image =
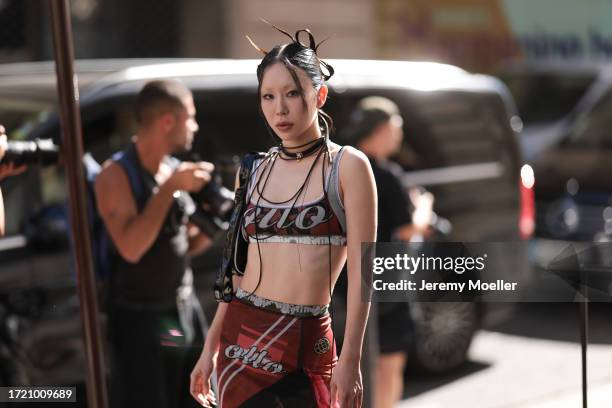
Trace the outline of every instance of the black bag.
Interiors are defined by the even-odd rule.
[[[263,153],[249,153],[243,158],[240,169],[239,176],[239,185],[235,193],[234,204],[234,208],[230,219],[223,252],[221,267],[217,274],[214,286],[214,293],[215,297],[218,302],[229,302],[233,299],[234,291],[232,280],[232,276],[235,274],[242,276],[246,267],[247,260],[248,242],[243,236],[241,232],[243,215],[246,208],[246,191],[250,176],[253,163],[258,159],[266,155]]]

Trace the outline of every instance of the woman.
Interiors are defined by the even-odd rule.
[[[216,367],[218,396],[221,407],[360,407],[362,398],[360,360],[369,302],[362,300],[361,243],[376,241],[376,190],[368,158],[355,148],[342,148],[329,140],[330,119],[322,110],[329,92],[325,82],[333,73],[333,69],[315,55],[317,46],[309,30],[300,30],[293,36],[277,28],[292,39],[290,43],[277,46],[265,55],[257,70],[260,109],[269,130],[280,144],[254,163],[246,190],[246,207],[241,228],[249,240],[248,259],[243,277],[234,279],[237,290],[232,301],[219,305],[200,358],[192,373],[191,394],[205,406],[210,406],[215,400],[210,388],[210,378]],[[348,260],[348,289],[347,316],[342,353],[337,359],[328,307],[333,289],[344,264]],[[300,35],[308,37],[309,45],[299,42]]]

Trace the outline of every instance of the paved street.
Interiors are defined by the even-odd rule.
[[[455,372],[440,376],[424,376],[418,373],[407,379],[406,399],[398,406],[404,408],[468,407],[473,408],[575,408],[581,406],[581,372],[578,304],[520,304],[511,318],[507,321],[479,332],[472,346],[469,361],[465,366]],[[612,401],[612,304],[591,304],[588,358],[589,392],[589,408],[611,407]]]

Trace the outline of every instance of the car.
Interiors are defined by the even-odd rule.
[[[529,234],[522,226],[529,215],[529,191],[520,175],[522,160],[517,142],[516,113],[510,94],[500,81],[490,76],[471,74],[457,67],[438,63],[352,60],[329,60],[336,72],[330,83],[330,96],[325,110],[334,118],[336,129],[342,129],[357,101],[367,95],[387,96],[398,104],[404,117],[405,144],[397,158],[399,164],[419,169],[406,174],[406,185],[421,184],[436,195],[436,210],[452,224],[447,240],[463,241],[520,240]],[[193,91],[200,131],[192,150],[202,159],[214,162],[221,182],[231,189],[241,154],[251,151],[267,150],[273,142],[258,111],[256,72],[258,60],[203,60],[93,60],[76,62],[85,149],[100,163],[128,143],[136,129],[132,107],[136,94],[147,80],[158,78],[179,78]],[[19,342],[29,360],[28,374],[32,383],[72,384],[83,378],[83,359],[74,271],[70,261],[64,169],[59,165],[31,166],[25,174],[5,181],[2,187],[6,198],[7,236],[0,240],[0,292],[36,294],[36,307],[32,313],[21,314],[24,326],[19,332]],[[61,139],[57,106],[53,63],[17,63],[0,66],[0,120],[6,125],[10,139]],[[433,371],[449,370],[463,362],[482,315],[479,304],[466,303],[449,305],[423,304],[413,309],[418,335],[413,349],[414,361]],[[193,261],[198,291],[210,317],[215,305],[210,289],[220,260],[222,238],[218,238],[211,250]]]
[[[513,94],[524,123],[521,139],[522,150],[526,162],[532,166],[537,182],[535,186],[536,220],[534,247],[535,263],[538,270],[543,271],[571,245],[583,247],[585,243],[608,243],[612,237],[612,180],[609,176],[612,169],[612,63],[558,61],[554,62],[512,62],[498,73]],[[607,282],[598,285],[609,298],[612,274],[608,273]]]

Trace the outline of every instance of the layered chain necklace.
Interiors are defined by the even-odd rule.
[[[255,205],[255,239],[257,246],[259,265],[259,274],[256,286],[250,294],[254,294],[261,284],[263,272],[263,259],[260,246],[260,241],[264,241],[270,236],[263,236],[258,228],[257,215],[261,199],[271,204],[280,205],[290,203],[289,211],[291,212],[297,204],[299,198],[304,192],[312,175],[318,161],[322,158],[321,174],[324,197],[327,195],[325,179],[326,169],[326,164],[331,165],[332,160],[327,137],[321,137],[302,145],[289,148],[282,146],[263,161],[258,167],[262,167],[259,177],[255,176],[253,190],[251,193],[251,197],[247,198],[247,202],[251,202],[251,198],[256,191],[258,196]],[[316,156],[305,177],[303,182],[291,197],[285,200],[275,202],[264,197],[264,192],[269,181],[271,173],[277,158],[284,160],[294,160],[298,162],[303,158],[315,154],[316,152]],[[332,262],[331,239],[330,223],[327,224],[328,240],[329,276],[329,283],[330,299],[332,299],[332,275],[331,268]],[[296,246],[297,252],[298,264],[301,272],[302,269],[300,245]],[[286,149],[294,149],[306,147],[311,146],[300,152],[291,152]]]

